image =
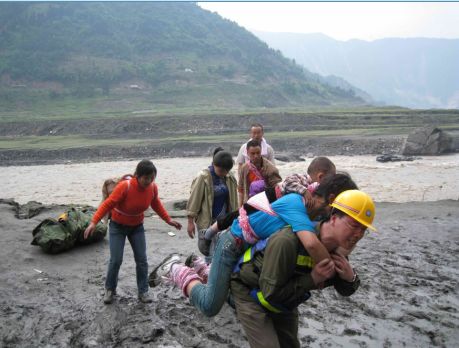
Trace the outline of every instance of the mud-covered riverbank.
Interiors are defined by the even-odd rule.
[[[80,163],[107,161],[119,161],[129,159],[152,158],[200,157],[210,155],[217,146],[222,146],[236,156],[242,141],[236,140],[232,141],[226,140],[210,142],[206,141],[170,141],[166,140],[154,143],[140,139],[136,145],[126,146],[115,145],[93,146],[84,146],[69,148],[50,149],[4,150],[0,151],[0,166],[23,166],[45,164]],[[340,136],[338,137],[322,137],[286,139],[281,140],[275,139],[270,142],[274,148],[277,156],[291,160],[297,160],[300,156],[365,155],[394,154],[400,151],[405,137],[401,136],[348,137]]]
[[[245,142],[251,124],[258,122],[264,125],[266,138],[277,154],[291,159],[311,155],[377,155],[398,153],[411,130],[428,125],[435,125],[456,133],[454,149],[459,149],[459,135],[457,131],[459,112],[452,110],[415,110],[392,108],[363,108],[361,109],[334,111],[325,109],[317,112],[303,111],[288,112],[272,111],[235,114],[193,114],[147,115],[143,116],[132,114],[122,116],[101,118],[81,118],[76,115],[67,119],[24,119],[2,121],[0,129],[0,166],[107,161],[143,158],[185,157],[208,156],[216,146],[222,146],[236,155],[241,143]]]
[[[63,207],[49,207],[30,219],[15,218],[17,207],[3,200],[0,204],[2,250],[0,257],[0,345],[7,347],[59,346],[66,347],[248,347],[244,334],[231,308],[227,306],[214,318],[208,319],[200,314],[181,297],[180,291],[164,285],[152,290],[153,304],[142,305],[136,299],[135,265],[131,249],[127,246],[120,274],[117,301],[108,307],[102,303],[103,285],[108,258],[108,241],[76,249],[57,255],[45,255],[39,248],[30,245],[32,228],[45,217],[59,215]],[[453,347],[459,345],[458,288],[458,263],[459,239],[457,233],[459,202],[450,200],[424,203],[377,203],[378,232],[364,237],[350,259],[362,279],[362,286],[351,298],[342,298],[331,289],[314,292],[312,298],[300,307],[300,339],[303,346],[320,347],[428,347]],[[155,217],[147,217],[146,222],[149,265],[155,265],[170,252],[178,252],[185,255],[196,248],[195,240],[188,239],[185,231],[178,232],[174,238],[169,236],[170,227]]]

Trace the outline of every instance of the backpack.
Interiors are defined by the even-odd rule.
[[[31,244],[40,246],[45,253],[56,254],[71,249],[76,245],[84,245],[93,243],[104,239],[107,232],[107,226],[102,223],[98,223],[95,230],[90,237],[84,240],[84,232],[91,220],[93,213],[93,209],[87,208],[76,208],[72,207],[64,213],[59,216],[58,219],[48,218],[44,220],[34,228],[32,232],[33,238]]]
[[[129,174],[127,174],[120,177],[110,178],[105,180],[102,187],[102,202],[103,202],[107,199],[119,182],[126,180],[129,180],[133,178],[133,175]],[[110,213],[107,213],[102,219],[103,222],[106,223],[110,217]]]

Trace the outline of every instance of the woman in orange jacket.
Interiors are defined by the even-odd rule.
[[[139,300],[144,303],[152,302],[148,294],[148,265],[146,251],[145,231],[143,223],[144,219],[144,212],[150,207],[168,224],[180,230],[182,226],[179,222],[172,220],[159,198],[157,186],[154,182],[157,172],[156,168],[150,160],[143,160],[138,163],[134,176],[130,179],[120,181],[110,196],[99,206],[84,234],[85,239],[92,234],[96,225],[105,215],[111,211],[111,216],[109,227],[110,258],[105,285],[104,303],[111,304],[116,291],[119,270],[122,263],[126,236],[129,241],[133,250],[136,266],[136,275]]]

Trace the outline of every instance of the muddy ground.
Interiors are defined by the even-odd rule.
[[[145,305],[136,300],[135,266],[131,249],[127,246],[121,271],[117,298],[114,304],[107,306],[102,303],[103,285],[109,255],[107,239],[102,242],[56,255],[44,254],[39,247],[31,246],[32,230],[43,218],[60,215],[65,206],[20,206],[9,200],[1,200],[0,205],[0,226],[3,250],[0,254],[0,346],[9,347],[248,347],[244,334],[231,308],[227,306],[214,318],[209,319],[200,314],[182,298],[179,290],[164,285],[151,290],[154,303]],[[457,233],[459,202],[450,200],[436,202],[414,203],[377,203],[377,219],[378,232],[363,238],[351,259],[362,280],[362,287],[350,298],[342,298],[331,289],[315,291],[312,298],[300,307],[300,338],[303,346],[320,347],[453,347],[459,344],[458,268],[459,237]],[[178,252],[185,255],[196,248],[195,241],[188,238],[185,231],[178,232],[174,238],[169,236],[170,227],[154,216],[146,218],[148,256],[150,265],[158,264],[169,252]],[[185,220],[182,210],[173,213],[184,224]]]

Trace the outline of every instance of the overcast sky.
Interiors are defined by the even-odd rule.
[[[249,30],[277,32],[306,33],[322,33],[339,40],[357,39],[370,40],[391,37],[459,38],[459,3],[428,3],[422,2],[396,3],[392,2],[354,3],[346,2],[342,3],[282,2],[200,2],[201,7],[211,11],[219,13],[222,17],[232,20]]]

